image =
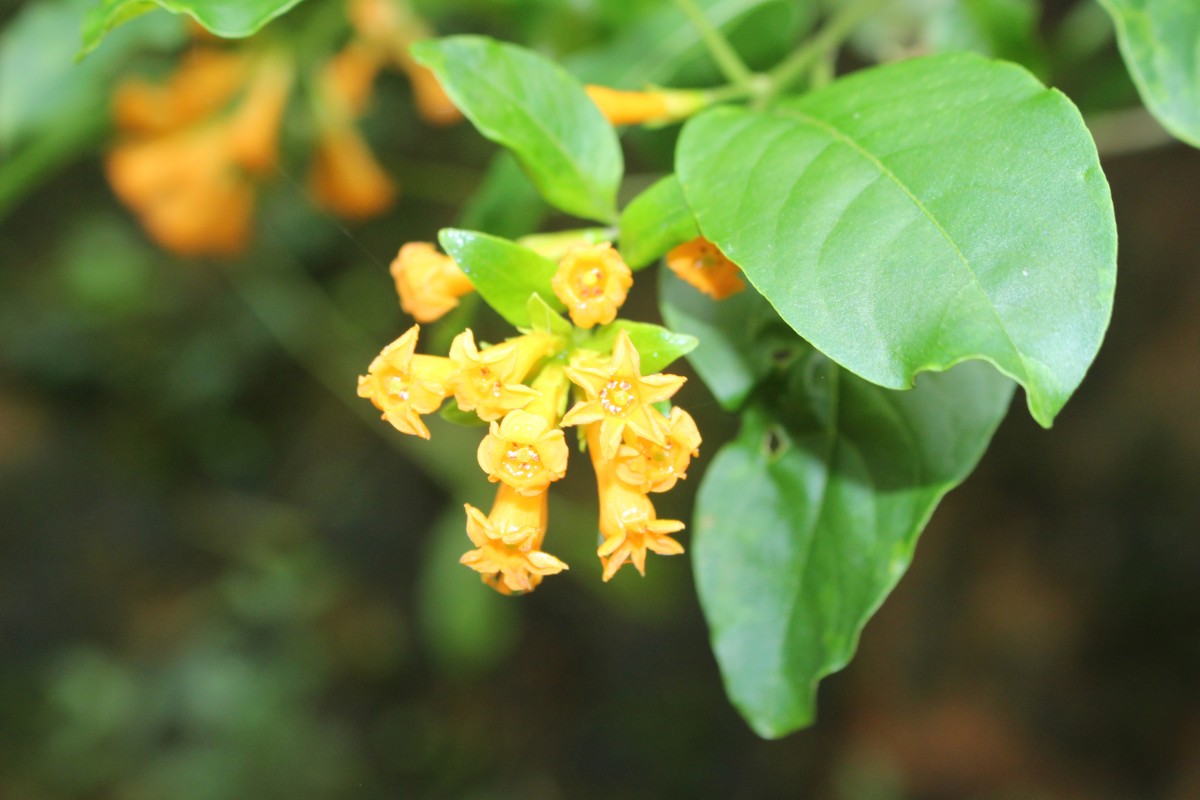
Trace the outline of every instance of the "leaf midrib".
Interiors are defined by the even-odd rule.
[[[1031,380],[1031,374],[1024,355],[1018,346],[990,296],[983,286],[974,268],[957,243],[945,228],[912,190],[876,156],[849,135],[825,120],[794,110],[777,109],[772,113],[777,116],[791,119],[815,128],[844,145],[869,162],[895,185],[925,217],[952,249],[976,288],[988,300],[987,304],[1013,353],[1018,360],[1024,373],[1022,383]]]

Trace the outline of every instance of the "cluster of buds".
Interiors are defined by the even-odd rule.
[[[666,405],[686,379],[670,374],[642,375],[640,355],[625,329],[619,331],[609,352],[597,352],[573,344],[582,338],[534,329],[494,345],[479,347],[470,328],[457,335],[446,356],[416,354],[419,326],[415,325],[381,352],[359,380],[358,394],[372,402],[398,431],[424,438],[431,436],[421,417],[437,410],[448,399],[490,425],[476,456],[488,479],[499,486],[489,514],[468,504],[466,531],[474,548],[461,557],[462,563],[480,573],[484,582],[505,594],[529,592],[546,576],[567,569],[567,564],[543,550],[547,524],[549,485],[566,475],[569,448],[562,429],[575,427],[590,456],[599,490],[599,554],[606,582],[627,562],[643,573],[648,552],[670,555],[684,552],[672,535],[684,528],[681,521],[658,519],[650,494],[668,491],[683,477],[702,440],[692,417],[682,408]],[[579,245],[562,254],[551,286],[577,330],[612,323],[632,283],[631,271],[610,243]],[[455,304],[471,285],[452,259],[424,243],[404,246],[392,268],[404,307],[423,321],[431,321]]]
[[[250,236],[257,186],[275,170],[281,123],[299,68],[289,54],[254,41],[242,46],[223,46],[201,38],[163,85],[135,78],[123,82],[114,94],[112,108],[119,139],[106,158],[106,173],[116,195],[138,215],[144,229],[160,246],[182,255],[234,256],[244,251]],[[358,121],[368,108],[375,79],[384,66],[396,66],[408,76],[419,115],[430,124],[449,125],[461,118],[431,71],[413,62],[407,51],[409,43],[432,33],[409,8],[406,0],[347,0],[347,15],[353,35],[341,50],[312,69],[312,107],[316,137],[306,185],[315,204],[344,218],[359,219],[376,215],[392,204],[398,191],[393,180],[379,164],[359,130]]]

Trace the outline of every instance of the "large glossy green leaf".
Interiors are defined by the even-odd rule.
[[[904,62],[851,75],[824,89],[761,113],[722,107],[692,120],[684,128],[679,146],[678,175],[702,233],[730,257],[798,333],[847,369],[884,387],[907,388],[920,370],[944,370],[965,359],[984,358],[1025,386],[1030,412],[1048,427],[1092,363],[1109,321],[1115,278],[1116,234],[1110,195],[1094,146],[1077,110],[1061,93],[1047,89],[1022,68],[966,54],[950,54]]]
[[[585,92],[581,84],[559,66],[526,49],[476,36],[458,36],[416,43],[411,50],[417,60],[434,70],[450,97],[483,135],[511,150],[547,201],[564,211],[585,218],[614,222],[616,217],[615,197],[624,167],[617,134]]]
[[[96,48],[107,33],[116,27],[144,13],[159,8],[189,16],[210,32],[226,38],[239,38],[252,35],[269,22],[299,4],[302,0],[101,0],[88,16],[83,27],[83,54]]]
[[[808,724],[814,719],[816,682],[849,663],[864,625],[907,569],[919,534],[942,496],[971,472],[1008,407],[1013,383],[981,363],[966,363],[946,373],[922,375],[911,392],[887,390],[855,377],[810,348],[796,363],[790,384],[771,408],[756,404],[746,413],[739,437],[722,449],[707,470],[697,500],[693,553],[699,594],[729,696],[753,728],[764,737],[778,737]]]
[[[652,263],[674,247],[697,237],[699,233],[694,217],[685,200],[677,179],[672,175],[658,181],[634,198],[622,211],[619,222],[619,249],[626,263],[635,271]]]
[[[514,242],[498,237],[476,232],[447,228],[439,231],[439,241],[443,250],[453,258],[488,304],[515,327],[530,327],[529,309],[531,296],[536,293],[555,311],[563,311],[564,307],[554,294],[550,282],[557,268],[555,263],[533,251]]]
[[[688,355],[688,360],[721,406],[730,412],[741,408],[755,386],[773,371],[786,365],[807,347],[752,287],[721,301],[714,301],[677,277],[666,268],[660,271],[659,297],[662,317],[671,330],[696,337],[698,344]]]
[[[1200,147],[1200,6],[1193,0],[1099,0],[1115,21],[1121,53],[1146,105],[1167,130],[1185,142]]]

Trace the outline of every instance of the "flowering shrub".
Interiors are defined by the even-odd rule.
[[[684,354],[719,405],[741,419],[738,436],[718,448],[710,444],[692,523],[696,584],[730,697],[759,734],[778,736],[812,722],[816,682],[849,662],[863,626],[907,569],[922,529],[943,495],[968,477],[1021,386],[1030,415],[1047,429],[1083,381],[1107,330],[1116,280],[1116,231],[1109,191],[1092,136],[1073,102],[1029,69],[1006,60],[999,24],[985,13],[930,21],[880,0],[836,2],[816,29],[813,15],[784,9],[782,28],[801,44],[748,57],[732,44],[718,4],[679,0],[673,17],[648,16],[613,46],[619,53],[650,51],[686,18],[717,69],[679,87],[650,67],[627,73],[568,59],[569,68],[528,48],[472,33],[434,39],[430,25],[402,0],[349,3],[346,34],[329,57],[300,67],[266,46],[224,49],[201,42],[164,84],[128,83],[114,98],[120,137],[107,162],[112,187],[159,243],[185,253],[233,253],[245,246],[256,185],[273,165],[285,100],[298,79],[307,86],[314,142],[308,189],[316,203],[347,219],[371,217],[395,200],[396,190],[357,128],[377,73],[386,64],[403,71],[425,123],[445,126],[463,118],[512,156],[491,172],[502,191],[524,185],[562,215],[547,232],[478,224],[440,230],[438,243],[404,243],[390,268],[402,309],[421,325],[453,326],[445,354],[426,353],[417,324],[386,345],[358,381],[358,390],[400,434],[429,439],[428,414],[486,427],[475,458],[497,495],[489,512],[466,503],[461,561],[501,594],[524,594],[569,566],[551,553],[559,536],[548,517],[549,485],[564,478],[575,442],[591,462],[598,490],[596,551],[605,582],[630,563],[644,575],[648,554],[680,555],[683,521],[659,519],[651,495],[671,490],[691,469],[703,438],[694,419],[674,401],[685,379],[662,371]],[[1200,143],[1200,74],[1188,66],[1200,15],[1161,1],[1137,4],[1107,0],[1130,69],[1152,112],[1180,139]],[[230,4],[172,1],[212,32],[245,36],[296,2]],[[616,125],[669,130],[674,150],[666,169],[627,178]],[[660,261],[659,300],[664,326],[619,316],[638,272]],[[469,325],[477,297],[516,330],[502,342],[478,342]],[[838,77],[838,50],[849,42],[874,66]],[[93,42],[120,17],[121,3],[105,2],[87,33]]]

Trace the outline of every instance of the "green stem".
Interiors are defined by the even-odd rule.
[[[753,83],[754,74],[736,52],[723,33],[710,22],[694,0],[674,0],[675,4],[685,15],[700,34],[703,41],[727,80],[738,86],[747,87]]]
[[[825,56],[840,46],[850,32],[883,4],[884,0],[856,0],[843,8],[815,35],[769,72],[771,83],[767,98],[774,96],[791,87]]]

